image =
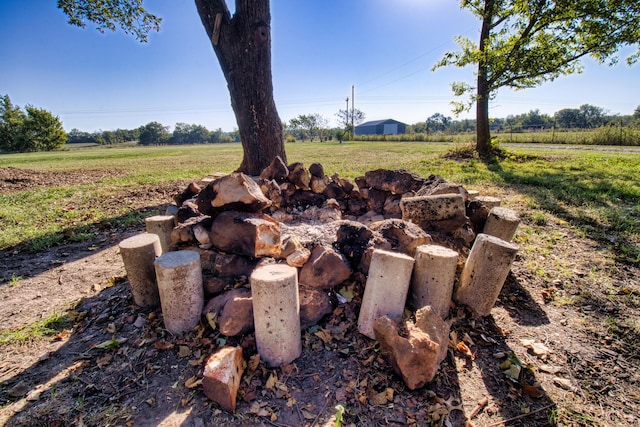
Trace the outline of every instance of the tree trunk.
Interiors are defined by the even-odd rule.
[[[224,0],[195,0],[198,12],[218,59],[230,93],[232,106],[236,118],[244,152],[243,160],[238,170],[251,175],[259,175],[278,155],[286,162],[284,146],[282,124],[278,115],[273,97],[273,88],[271,70],[270,8],[268,0],[236,0],[236,12],[231,16]]]
[[[488,81],[488,72],[486,64],[486,60],[482,57],[485,51],[485,44],[489,37],[490,33],[491,23],[493,16],[493,0],[486,0],[485,4],[483,20],[479,44],[479,49],[481,53],[481,57],[478,62],[477,90],[476,109],[476,150],[482,158],[489,157],[491,152],[491,144],[489,124],[489,103],[490,89]]]

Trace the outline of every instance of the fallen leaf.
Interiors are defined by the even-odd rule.
[[[466,345],[464,341],[460,341],[456,346],[456,349],[460,352],[464,354],[466,356],[473,359],[473,355],[470,350],[468,346]]]
[[[516,365],[511,365],[508,369],[504,371],[505,375],[517,381],[519,379],[521,371],[521,367]]]
[[[104,349],[112,349],[116,348],[121,344],[125,343],[128,339],[123,337],[117,338],[115,338],[115,337],[111,339],[103,342],[99,344],[94,345],[93,348]]]
[[[330,344],[332,340],[332,338],[330,332],[325,329],[320,329],[320,330],[314,333],[314,335],[318,337],[326,344]]]
[[[63,329],[62,331],[54,335],[54,339],[57,340],[63,340],[69,337],[69,332],[67,329]]]
[[[216,330],[217,327],[216,322],[217,317],[216,313],[210,312],[209,311],[206,315],[206,318],[208,323],[213,330]]]
[[[107,353],[102,356],[103,357],[98,357],[96,361],[97,366],[100,368],[102,368],[110,363],[112,356],[110,353]]]
[[[183,358],[191,356],[192,352],[190,348],[186,346],[179,346],[179,350],[178,355],[180,358]]]
[[[268,410],[265,407],[267,403],[266,402],[254,401],[251,405],[249,411],[249,412],[258,416],[269,416],[270,414]]]
[[[272,373],[269,377],[266,382],[265,387],[268,390],[273,390],[278,380],[277,375],[274,373]]]
[[[260,361],[260,357],[259,353],[256,353],[249,358],[249,361],[247,365],[249,371],[254,371],[258,368]]]
[[[537,387],[529,385],[524,385],[523,388],[523,393],[528,396],[534,398],[538,398],[543,397],[543,394]]]
[[[389,402],[393,402],[394,391],[392,388],[388,388],[383,391],[379,393],[371,393],[369,397],[369,403],[373,405],[383,405]]]
[[[566,390],[570,391],[574,391],[575,389],[571,381],[568,379],[558,377],[554,377],[553,379],[553,383],[557,386]]]
[[[543,344],[529,339],[522,339],[521,342],[523,346],[531,350],[533,354],[542,359],[546,359],[551,350]]]
[[[202,379],[198,379],[195,375],[186,380],[185,385],[186,388],[190,389],[195,388],[201,385],[202,381]]]
[[[561,367],[545,364],[543,364],[538,367],[540,371],[548,373],[555,374],[561,371],[562,369]]]
[[[354,297],[353,286],[347,286],[349,287],[344,287],[339,290],[339,294],[347,301],[345,302],[350,302],[352,301]]]
[[[175,344],[164,341],[156,341],[154,344],[154,348],[158,350],[168,350],[173,348]]]

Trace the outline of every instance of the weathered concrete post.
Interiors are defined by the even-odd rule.
[[[204,295],[200,257],[197,252],[188,250],[181,250],[163,254],[155,262],[155,266],[165,327],[170,333],[178,335],[191,330],[199,323],[204,301]]]
[[[253,305],[256,345],[261,358],[266,361],[269,366],[274,367],[289,363],[300,356],[302,349],[301,341],[300,312],[297,269],[283,264],[273,264],[259,267],[254,270],[250,277]]]
[[[171,238],[171,232],[174,227],[174,215],[157,215],[145,218],[146,229],[147,233],[150,233],[158,235],[163,254],[170,250]]]
[[[456,272],[458,256],[456,251],[437,245],[423,245],[416,247],[415,262],[409,296],[409,301],[413,306],[417,310],[426,306],[431,306],[434,312],[444,320],[448,317]]]
[[[517,213],[513,210],[502,207],[493,207],[490,211],[482,233],[494,236],[506,241],[511,241],[520,222],[520,219]]]
[[[384,316],[391,318],[401,318],[404,310],[414,262],[413,258],[404,254],[376,249],[373,253],[358,320],[358,331],[370,338],[375,339],[374,324],[377,318]]]
[[[143,233],[126,239],[119,243],[119,247],[135,304],[141,307],[151,307],[159,305],[160,301],[154,266],[155,259],[162,254],[162,250],[158,236],[154,234]]]
[[[509,272],[512,263],[519,249],[517,245],[505,241],[496,237],[485,234],[479,234],[470,253],[460,277],[458,285],[454,293],[454,299],[457,303],[469,306],[477,317],[489,315],[495,303]]]
[[[501,204],[501,199],[496,197],[490,196],[476,196],[474,200],[479,202],[491,209],[494,207],[499,207]]]

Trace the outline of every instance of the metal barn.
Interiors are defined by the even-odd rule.
[[[406,124],[392,119],[384,119],[386,120],[369,121],[356,126],[354,130],[355,135],[397,135],[406,133]]]

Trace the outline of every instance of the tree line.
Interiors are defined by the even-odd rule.
[[[92,132],[81,131],[74,128],[68,134],[68,143],[95,143],[101,145],[108,145],[135,141],[142,145],[171,145],[239,142],[239,135],[238,131],[226,132],[219,128],[211,132],[204,126],[198,124],[176,123],[171,133],[168,127],[156,121],[153,121],[134,129],[122,129]]]
[[[28,105],[23,109],[18,106],[14,106],[8,95],[3,95],[0,99],[0,151],[11,152],[24,152],[47,151],[59,148],[66,142],[67,137],[61,122],[58,117],[43,109]]]

